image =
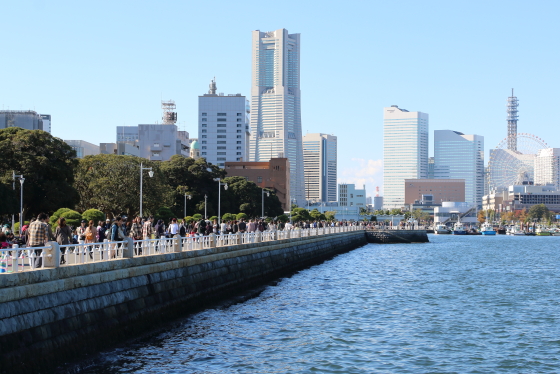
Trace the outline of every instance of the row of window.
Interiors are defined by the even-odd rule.
[[[216,131],[219,133],[225,133],[227,132],[224,128],[223,130],[219,129]],[[207,133],[207,130],[206,129],[202,129],[201,133]],[[242,130],[237,130],[236,133],[242,133]]]
[[[217,135],[217,138],[221,139],[226,138],[226,135]],[[202,135],[201,138],[206,139],[207,137],[207,135]],[[241,135],[237,135],[237,136],[235,137],[239,139],[243,137]]]
[[[224,146],[219,146],[218,145],[217,150],[225,150],[228,148]],[[242,148],[241,146],[237,146],[236,148],[237,150],[241,150]],[[202,146],[202,149],[205,150],[207,149],[207,146]]]
[[[217,144],[227,144],[227,142],[225,141],[217,141]],[[203,144],[207,144],[207,142],[208,141],[204,140],[200,142]],[[236,144],[242,144],[242,142],[241,141],[237,141]]]
[[[221,155],[226,155],[226,153],[224,152],[219,152],[216,154]],[[221,160],[225,161],[227,159],[218,157],[217,160]],[[207,152],[201,152],[202,157],[203,156],[207,155]],[[236,155],[242,155],[242,153],[240,152],[236,152]],[[159,157],[159,154],[158,155]]]
[[[217,116],[227,116],[227,113],[217,113]],[[200,114],[204,117],[208,115],[206,114],[208,113],[204,112]],[[242,113],[237,113],[237,117],[242,117]]]
[[[217,127],[226,127],[227,124],[223,124],[219,123],[218,122]],[[207,125],[206,123],[202,123],[201,126],[202,127],[204,128],[208,126]],[[242,124],[238,123],[237,126],[238,127],[242,127]],[[204,120],[203,122],[205,122]]]

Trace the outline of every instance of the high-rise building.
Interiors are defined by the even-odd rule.
[[[544,185],[555,186],[556,190],[560,191],[560,148],[548,148],[539,150],[535,159],[534,174],[534,185]]]
[[[434,130],[434,175],[435,179],[463,179],[465,182],[465,188],[464,201],[469,203],[478,207],[482,207],[482,197],[484,193],[485,172],[484,167],[484,137],[479,135],[466,135],[460,132],[449,130]]]
[[[305,187],[305,194],[306,200],[317,202],[332,202],[336,201],[337,187],[337,137],[332,135],[317,133],[303,135],[303,151],[304,165]]]
[[[210,89],[207,94],[199,96],[198,131],[200,150],[200,157],[206,158],[208,162],[224,168],[226,162],[247,161],[247,142],[250,134],[248,120],[249,113],[246,102],[246,98],[240,94],[230,94],[226,96],[222,93],[216,93],[217,89],[215,79],[210,82]]]
[[[51,133],[51,116],[38,114],[37,112],[29,110],[24,110],[20,111],[16,110],[0,110],[0,129],[12,127],[18,127],[30,130],[43,130]]]
[[[252,36],[252,65],[251,115],[250,160],[263,162],[278,157],[285,157],[289,159],[290,167],[290,201],[295,198],[300,207],[305,204],[303,154],[302,145],[300,85],[300,34],[290,34],[284,28],[269,32],[253,31]]]
[[[394,105],[384,108],[384,194],[383,204],[385,209],[400,208],[405,206],[405,179],[413,179],[428,178],[428,136],[429,118],[428,114],[420,112],[411,112]]]

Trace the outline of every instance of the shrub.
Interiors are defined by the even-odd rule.
[[[208,219],[212,222],[213,222],[213,221],[218,219],[218,217],[217,216],[213,216]]]
[[[238,213],[236,216],[237,220],[245,219],[245,221],[248,217],[248,215],[244,213]]]
[[[278,221],[283,222],[285,223],[289,221],[289,217],[287,215],[283,214],[281,216],[280,214],[277,218]]]
[[[61,214],[60,217],[66,219],[66,224],[71,226],[75,228],[79,226],[82,219],[82,215],[78,212],[73,210],[68,210]],[[53,228],[55,227],[53,224]]]
[[[50,217],[49,222],[53,228],[57,226],[57,222],[61,215],[66,212],[71,211],[73,210],[69,208],[61,208],[59,209],[53,213],[54,214]]]
[[[197,213],[198,214],[194,214],[193,217],[194,220],[199,221],[202,219],[202,215]]]
[[[19,225],[20,225],[19,221],[14,223],[14,227],[13,232],[14,234],[19,233]],[[26,226],[24,225],[29,225],[30,222],[28,221],[24,221],[23,225]]]
[[[82,219],[86,220],[88,221],[93,220],[95,225],[97,225],[99,221],[104,221],[105,219],[105,214],[99,210],[97,209],[89,209],[82,213]]]
[[[222,216],[222,221],[231,221],[236,220],[236,216],[235,214],[227,213]]]

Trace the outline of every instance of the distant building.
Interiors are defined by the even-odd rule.
[[[337,191],[337,137],[332,135],[317,133],[303,135],[303,148],[306,200],[318,202],[327,202],[336,201]]]
[[[187,132],[179,131],[176,125],[172,124],[141,124],[137,126],[117,126],[116,131],[116,136],[117,154],[128,154],[152,160],[159,161],[169,160],[172,156],[178,154],[189,158],[190,150]],[[137,153],[134,148],[138,149]]]
[[[354,207],[361,208],[365,209],[367,205],[366,202],[366,193],[365,186],[361,189],[356,189],[354,184],[346,184],[342,183],[344,184],[339,184],[339,192],[338,205],[341,207]]]
[[[438,206],[434,207],[434,224],[450,224],[459,221],[470,226],[477,225],[477,211],[476,206],[467,202],[442,202],[442,206]]]
[[[432,195],[434,204],[440,204],[447,201],[456,201],[460,202],[465,201],[465,179],[405,179],[403,183],[405,198],[405,204],[408,205],[415,203],[415,201],[422,200],[422,195]]]
[[[225,169],[228,176],[237,176],[244,177],[249,181],[256,183],[259,187],[264,188],[272,189],[280,200],[284,211],[289,211],[291,206],[290,195],[290,166],[288,158],[274,158],[266,162],[250,162],[246,161],[238,162],[225,162]]]
[[[430,179],[434,179],[435,165],[435,158],[433,157],[429,157],[428,160],[428,171],[427,178]]]
[[[300,34],[289,34],[287,29],[280,29],[264,33],[258,30],[252,31],[252,71],[250,161],[264,162],[276,157],[288,157],[291,166],[290,175],[290,188],[291,198],[295,198],[298,205],[303,206],[305,202],[305,187],[302,142],[301,114],[300,67]]]
[[[428,114],[420,112],[411,112],[395,105],[384,108],[384,129],[383,133],[384,145],[384,209],[404,208],[405,202],[404,180],[427,178],[428,174],[428,127],[429,118]]]
[[[483,197],[484,204],[483,209],[491,209],[499,213],[511,211],[519,211],[525,209],[528,211],[533,205],[544,204],[550,210],[556,212],[560,212],[560,192],[553,186],[538,186],[530,184],[509,186],[506,191],[499,191]]]
[[[100,146],[93,144],[83,140],[64,140],[67,144],[71,146],[76,152],[76,158],[82,158],[89,155],[95,155],[100,154]]]
[[[29,110],[25,111],[9,110],[0,110],[0,129],[12,127],[18,127],[30,130],[43,130],[50,133],[51,129],[51,116],[39,114],[37,112]]]
[[[198,143],[198,141],[195,141],[190,144],[190,157],[196,160],[197,159],[198,159],[201,157],[200,152],[200,146]]]
[[[534,185],[543,185],[554,186],[560,192],[560,148],[540,149],[535,159],[534,178]]]
[[[140,151],[137,145],[126,142],[121,142],[117,143],[100,143],[100,153],[103,154],[129,155],[131,156],[140,157]]]
[[[435,165],[434,174],[434,179],[461,179],[465,181],[465,195],[464,199],[450,201],[464,201],[481,207],[484,193],[485,172],[484,167],[484,137],[479,135],[466,135],[460,132],[449,130],[434,130],[434,161]]]
[[[205,157],[208,162],[223,168],[228,161],[248,161],[248,144],[250,132],[248,120],[249,110],[246,97],[239,94],[230,94],[226,96],[222,93],[216,94],[216,82],[212,80],[208,93],[198,97],[198,132],[201,157]]]
[[[383,197],[381,196],[376,196],[374,197],[373,208],[375,210],[379,210],[383,209]]]

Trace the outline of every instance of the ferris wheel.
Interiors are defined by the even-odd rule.
[[[490,150],[490,157],[488,167],[488,182],[490,190],[494,190],[504,188],[514,184],[520,184],[524,181],[534,181],[534,162],[537,154],[540,149],[544,149],[549,147],[544,140],[534,135],[527,133],[517,133],[513,142],[509,137],[502,140],[495,149]],[[516,150],[508,149],[508,144],[516,144]]]

